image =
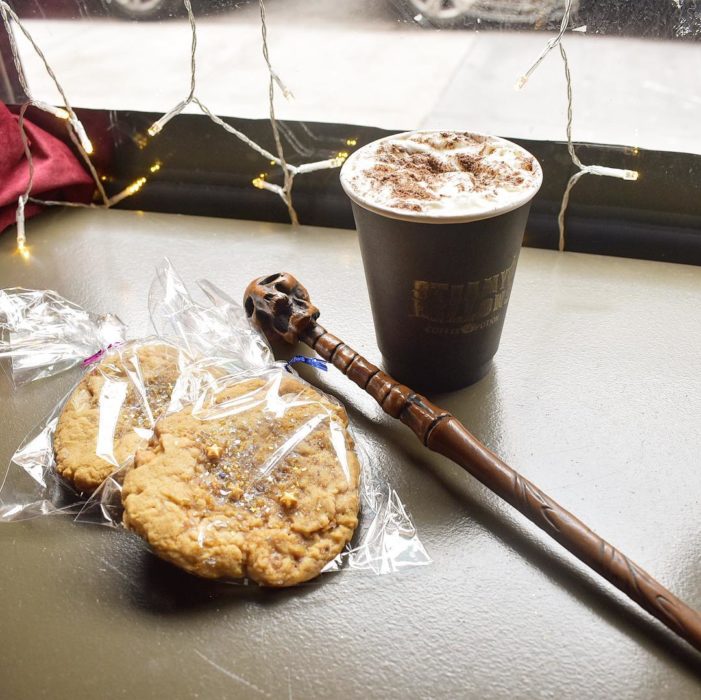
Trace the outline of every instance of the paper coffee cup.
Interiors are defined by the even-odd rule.
[[[474,383],[487,373],[499,344],[531,202],[542,182],[542,170],[533,156],[518,145],[500,138],[462,132],[418,131],[389,137],[364,146],[349,157],[341,171],[341,183],[352,202],[378,343],[387,371],[400,381],[423,392],[450,391]]]

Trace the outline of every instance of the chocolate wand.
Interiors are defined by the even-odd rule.
[[[291,275],[282,272],[255,280],[246,289],[244,303],[247,314],[263,331],[269,340],[282,339],[289,343],[303,342],[332,364],[373,397],[385,412],[409,426],[426,447],[449,458],[514,507],[569,551],[701,652],[701,615],[671,593],[647,573],[490,451],[453,416],[383,372],[317,323],[319,311],[311,302],[306,289]]]

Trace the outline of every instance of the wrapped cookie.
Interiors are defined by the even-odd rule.
[[[131,462],[137,449],[147,444],[157,420],[169,405],[171,394],[180,373],[191,360],[182,349],[164,339],[153,337],[124,342],[98,352],[83,360],[84,371],[78,382],[47,418],[23,442],[13,456],[0,491],[0,521],[18,520],[58,512],[79,513],[105,479]]]
[[[315,577],[346,548],[358,526],[360,467],[344,407],[278,366],[261,371],[222,376],[219,365],[201,364],[188,370],[178,389],[182,391],[163,418],[157,422],[151,443],[137,452],[134,464],[125,476],[122,490],[123,524],[143,537],[157,555],[196,575],[209,578],[239,579],[248,578],[268,586],[289,586]]]
[[[138,448],[145,445],[150,438],[156,421],[165,411],[169,404],[172,392],[180,372],[187,361],[179,348],[156,338],[126,343],[102,354],[69,395],[58,416],[53,441],[53,450],[56,472],[80,492],[92,494],[115,469],[130,462]]]
[[[320,572],[346,568],[384,573],[430,561],[396,493],[387,486],[372,463],[360,455],[344,408],[338,401],[301,379],[287,363],[275,361],[263,336],[251,326],[244,310],[210,282],[199,282],[209,303],[196,303],[167,261],[160,269],[150,294],[150,309],[155,328],[199,358],[180,374],[166,412],[157,422],[150,443],[138,450],[126,473],[108,481],[102,493],[103,512],[113,514],[118,523],[120,502],[122,524],[142,537],[156,555],[197,576],[283,587],[314,579]]]
[[[167,260],[158,270],[149,295],[149,308],[156,337],[116,344],[84,359],[85,371],[68,396],[16,451],[0,493],[0,522],[60,512],[75,514],[77,520],[94,520],[137,532],[156,555],[197,576],[283,587],[310,580],[322,572],[344,568],[384,573],[430,561],[398,496],[385,482],[375,462],[360,455],[342,404],[301,379],[287,363],[276,362],[264,338],[250,323],[243,309],[208,281],[198,283],[206,298],[196,302]]]
[[[168,406],[173,388],[183,368],[196,356],[226,354],[229,370],[242,366],[264,366],[273,360],[267,344],[247,326],[241,327],[228,304],[206,308],[194,304],[170,266],[163,265],[149,301],[155,327],[162,329],[176,324],[172,337],[188,346],[189,350],[161,336],[125,341],[125,325],[113,315],[95,316],[50,290],[0,289],[0,362],[15,386],[63,372],[80,364],[82,375],[68,394],[26,438],[14,454],[5,475],[0,480],[0,521],[19,520],[63,511],[112,523],[112,513],[99,511],[109,503],[101,488],[109,476],[119,479],[139,448],[148,444],[156,421]],[[163,298],[155,298],[160,289]]]

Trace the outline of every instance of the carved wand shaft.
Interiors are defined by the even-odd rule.
[[[302,341],[332,364],[373,397],[386,413],[400,420],[412,430],[426,447],[451,459],[520,512],[584,563],[602,576],[686,641],[701,652],[701,615],[675,596],[646,572],[490,451],[452,415],[386,374],[316,322],[320,311],[310,303],[307,291],[290,275],[284,273],[254,280],[246,290],[245,305],[248,314],[266,334],[269,339],[281,338],[291,343]]]

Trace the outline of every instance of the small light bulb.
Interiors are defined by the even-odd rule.
[[[151,173],[154,173],[160,170],[161,166],[161,162],[160,161],[156,161],[149,169]]]
[[[81,146],[87,155],[91,155],[94,151],[93,145],[88,137],[83,125],[75,114],[70,114],[70,120],[71,124],[77,136]]]
[[[264,181],[260,178],[254,178],[252,181],[252,185],[257,188],[259,189],[263,189],[264,187]]]
[[[24,242],[19,242],[17,250],[20,256],[26,261],[30,259],[31,255],[29,249]]]
[[[160,123],[159,122],[155,122],[148,128],[147,132],[150,136],[154,136],[160,133],[162,129],[162,127]]]
[[[626,170],[624,172],[623,179],[631,181],[635,181],[639,179],[640,175],[638,171]]]
[[[69,112],[62,108],[54,106],[44,102],[40,101],[33,101],[33,105],[38,108],[51,114],[60,119],[67,120],[70,116]]]
[[[142,188],[146,181],[146,177],[141,177],[127,187],[127,193],[130,195],[134,194]]]

